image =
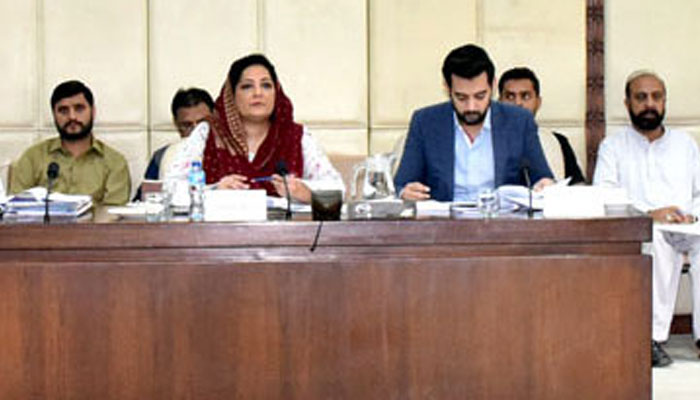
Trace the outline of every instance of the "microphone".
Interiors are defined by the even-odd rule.
[[[279,160],[275,166],[275,172],[282,177],[285,189],[287,202],[287,209],[285,215],[285,220],[290,220],[292,216],[291,209],[291,199],[288,187],[287,179],[288,169],[285,160]]]
[[[521,159],[520,167],[528,189],[528,198],[529,204],[527,212],[528,218],[532,218],[534,211],[532,205],[532,184],[530,174],[530,165],[529,160],[525,159]]]
[[[59,165],[55,162],[51,162],[48,166],[47,173],[48,181],[47,186],[47,190],[45,200],[45,204],[44,223],[50,223],[49,208],[49,198],[54,180],[58,177],[59,171]]]

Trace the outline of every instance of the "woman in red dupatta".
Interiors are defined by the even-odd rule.
[[[290,196],[299,201],[310,203],[311,191],[300,179],[303,175],[304,164],[302,146],[303,127],[293,121],[293,106],[282,90],[273,65],[262,55],[254,54],[239,59],[232,64],[226,81],[216,102],[211,122],[212,131],[207,139],[203,156],[203,165],[208,183],[218,183],[219,188],[234,189],[265,189],[269,195],[286,196],[285,188],[281,177],[275,173],[283,162],[289,174],[287,180]],[[271,180],[259,181],[255,178],[273,177]]]

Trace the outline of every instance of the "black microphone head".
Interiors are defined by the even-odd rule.
[[[528,159],[523,158],[520,162],[520,169],[523,170],[528,169],[528,171],[530,167],[530,163]]]
[[[59,173],[59,166],[56,162],[52,162],[48,165],[47,174],[48,178],[52,180],[57,178],[57,177]]]
[[[278,175],[282,176],[286,176],[288,173],[287,165],[285,161],[284,160],[280,160],[276,163],[275,167],[275,171]]]

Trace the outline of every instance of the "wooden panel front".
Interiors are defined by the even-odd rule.
[[[645,216],[629,218],[607,218],[574,220],[554,219],[503,219],[368,221],[356,221],[324,222],[320,232],[318,248],[333,247],[376,248],[401,246],[414,249],[413,253],[421,253],[434,246],[475,246],[537,245],[549,247],[551,253],[562,254],[561,246],[583,244],[587,245],[596,244],[608,247],[620,244],[636,244],[638,248],[631,253],[639,253],[639,243],[651,239],[651,219]],[[7,250],[59,250],[80,251],[84,250],[165,249],[240,248],[310,248],[319,229],[319,222],[219,223],[168,223],[158,224],[136,223],[24,225],[0,224],[0,252]]]
[[[0,267],[0,398],[7,399],[483,399],[510,398],[555,399],[583,398],[608,399],[650,398],[650,260],[640,255],[528,256],[524,255],[459,258],[350,259],[346,261],[231,263],[213,260],[190,265],[183,262],[4,263]]]

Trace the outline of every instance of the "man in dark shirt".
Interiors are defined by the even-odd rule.
[[[203,121],[212,114],[214,103],[209,93],[203,89],[195,88],[179,89],[171,102],[171,110],[173,117],[173,121],[178,130],[181,138],[186,138],[197,124]],[[170,145],[166,145],[157,150],[152,157],[145,173],[144,179],[149,180],[160,180],[161,164],[164,154]],[[134,199],[137,200],[141,198],[141,186]]]

